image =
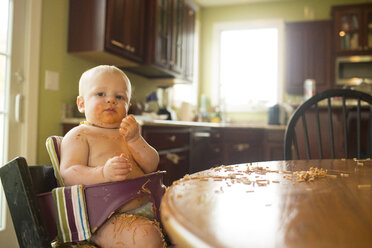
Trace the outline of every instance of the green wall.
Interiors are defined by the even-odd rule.
[[[63,0],[53,1],[47,0],[42,2],[41,50],[40,59],[40,82],[39,87],[38,126],[37,159],[37,164],[50,164],[49,158],[45,146],[45,141],[48,136],[55,135],[62,135],[61,116],[61,105],[64,103],[74,103],[78,92],[78,82],[81,75],[84,71],[98,64],[74,56],[67,53],[68,23],[68,14],[69,0]],[[144,99],[147,94],[156,89],[156,84],[151,81],[139,76],[127,73],[136,92],[137,99]],[[59,91],[55,91],[45,90],[45,70],[55,71],[59,73]]]
[[[202,8],[200,11],[201,23],[200,38],[199,73],[199,90],[200,94],[204,94],[210,98],[212,95],[212,74],[217,72],[212,72],[211,63],[213,44],[213,27],[215,23],[228,22],[271,19],[281,19],[287,22],[321,20],[331,19],[331,6],[337,5],[372,2],[372,0],[292,0],[289,1],[243,4],[227,6],[222,6],[210,8]],[[232,120],[260,122],[266,123],[266,113],[229,113],[228,115]],[[309,14],[305,15],[305,7]]]

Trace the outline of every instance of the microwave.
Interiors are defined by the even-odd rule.
[[[346,85],[350,86],[357,85],[364,83],[372,85],[372,56],[347,56],[343,57],[336,57],[336,84],[341,85]]]

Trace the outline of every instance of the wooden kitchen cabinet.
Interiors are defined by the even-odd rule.
[[[332,21],[313,21],[309,22],[302,22],[286,23],[286,76],[286,91],[290,94],[298,94],[302,95],[304,91],[304,83],[305,79],[315,79],[316,83],[316,91],[320,92],[326,89],[332,88],[334,84],[334,66],[332,54]]]
[[[263,148],[264,133],[262,129],[233,128],[229,129],[225,129],[223,135],[223,145],[224,163],[229,164],[244,163],[249,162],[262,161],[264,157],[263,156]]]
[[[107,13],[106,26],[105,45],[106,49],[114,53],[138,62],[144,62],[145,56],[145,36],[147,7],[146,0],[107,0]]]
[[[160,158],[158,169],[160,170],[164,170],[167,172],[164,177],[164,185],[169,186],[173,183],[172,182],[181,178],[186,174],[189,173],[190,155],[190,141],[191,129],[186,127],[171,127],[149,126],[142,126],[142,132],[143,138],[152,146],[158,151]]]
[[[152,61],[155,65],[167,71],[172,75],[182,75],[183,78],[192,82],[193,69],[194,37],[195,27],[195,8],[190,0],[157,0],[156,11],[154,19],[157,24],[154,28],[154,39],[155,43]]]
[[[137,74],[150,78],[176,78],[185,81],[192,81],[193,77],[194,32],[196,6],[189,0],[79,0],[70,0],[68,52],[102,64],[112,64]]]
[[[70,0],[69,15],[68,52],[99,63],[108,64],[114,64],[119,66],[130,65],[130,66],[145,62],[146,48],[145,46],[146,36],[148,9],[147,10],[146,0]]]
[[[334,6],[332,9],[334,37],[336,46],[336,53],[338,56],[347,55],[361,55],[372,54],[372,3],[367,4],[347,5],[338,6]]]
[[[284,142],[285,130],[283,129],[267,129],[269,130],[265,130],[264,135],[265,136],[264,141],[264,151],[265,153],[264,160],[269,161],[283,160],[284,158]]]

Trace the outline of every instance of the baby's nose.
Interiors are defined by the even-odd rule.
[[[116,104],[117,102],[115,97],[108,96],[107,99],[107,103]]]

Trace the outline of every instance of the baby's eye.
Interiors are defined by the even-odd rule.
[[[98,92],[96,95],[101,97],[105,95],[104,94],[103,92]]]
[[[119,95],[118,96],[117,94],[116,99],[121,100],[123,99],[123,96]]]

